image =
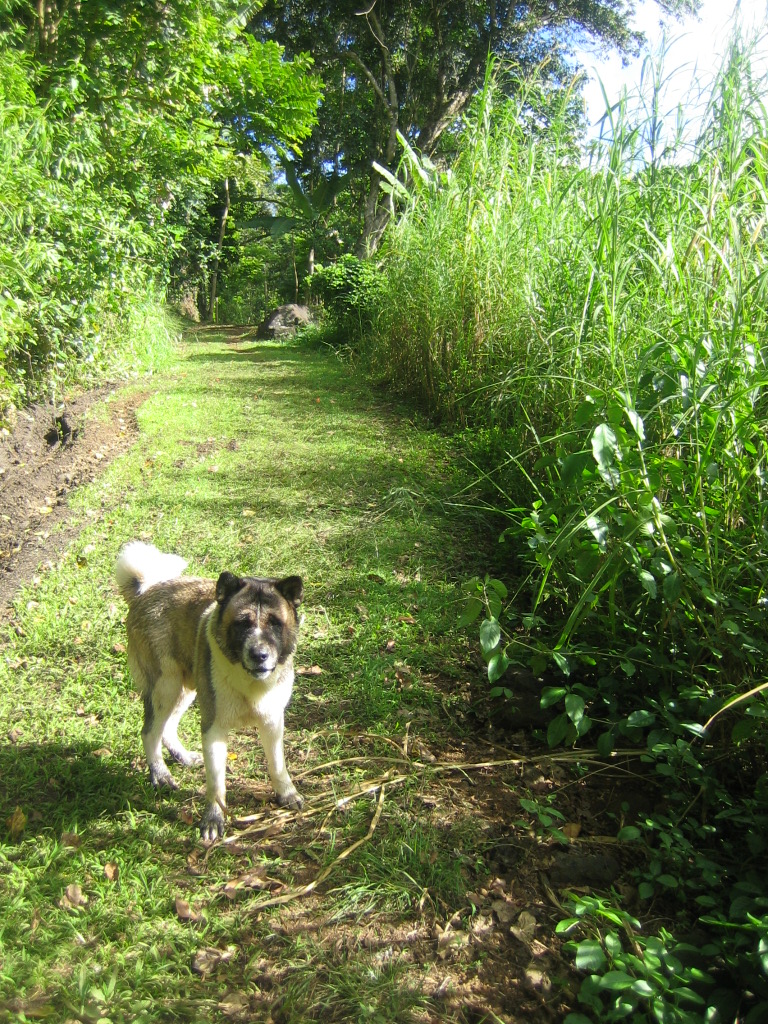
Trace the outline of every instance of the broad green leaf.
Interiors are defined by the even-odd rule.
[[[470,597],[467,601],[458,620],[458,626],[463,627],[468,626],[478,618],[484,607],[483,602],[478,598],[474,597]]]
[[[632,727],[637,727],[644,728],[649,726],[656,721],[656,715],[652,712],[646,709],[640,709],[631,713],[627,718],[627,723]]]
[[[638,978],[632,987],[632,991],[637,995],[641,995],[647,998],[652,995],[657,990],[651,985],[649,985],[645,978]]]
[[[497,619],[484,619],[480,626],[479,632],[481,648],[484,656],[488,658],[493,651],[497,648],[501,638],[501,632],[500,625]]]
[[[611,730],[604,732],[598,737],[596,745],[600,755],[604,757],[610,756],[614,749],[614,743],[613,734]]]
[[[635,826],[624,826],[619,832],[617,838],[621,841],[633,841],[639,839],[642,835],[641,830]]]
[[[676,888],[679,886],[680,882],[679,878],[667,873],[659,875],[655,881],[667,888]]]
[[[486,581],[486,586],[490,589],[496,592],[499,597],[503,600],[507,598],[508,592],[506,585],[498,579],[493,578]]]
[[[540,706],[545,709],[556,703],[566,695],[569,691],[564,687],[552,687],[548,686],[543,688],[540,700]]]
[[[569,718],[565,713],[560,713],[549,725],[547,732],[547,742],[550,747],[555,747],[562,743],[566,738],[569,732],[573,728]]]
[[[554,660],[564,675],[569,676],[570,674],[570,665],[566,656],[556,650],[551,654]]]
[[[575,965],[578,970],[593,972],[598,972],[608,963],[600,941],[586,940],[579,943],[576,954],[575,961]]]
[[[620,474],[617,468],[618,445],[615,432],[607,423],[601,423],[595,429],[591,437],[592,453],[600,474],[605,482],[613,486],[617,486],[620,480]]]
[[[583,698],[574,693],[568,693],[565,699],[565,703],[566,713],[576,727],[584,716],[585,702]]]
[[[662,588],[664,597],[667,602],[671,604],[675,603],[681,595],[682,589],[680,578],[676,572],[672,571],[667,574],[664,579]]]
[[[635,981],[633,977],[622,971],[609,971],[598,980],[598,987],[611,991],[621,991],[631,988]]]
[[[596,409],[595,402],[591,399],[586,399],[577,407],[573,415],[575,425],[579,427],[583,427],[587,425],[594,416]]]
[[[577,483],[581,480],[583,472],[589,469],[593,464],[593,459],[588,452],[578,452],[570,455],[563,459],[561,469],[561,483],[566,487],[573,483]]]
[[[633,408],[626,408],[626,413],[634,431],[639,439],[641,441],[645,440],[645,433],[643,419]]]
[[[496,682],[503,676],[510,664],[509,660],[503,651],[498,651],[489,661],[487,670],[489,681],[492,684]]]
[[[638,577],[644,589],[652,598],[656,598],[657,594],[657,585],[655,577],[648,570],[640,570]]]

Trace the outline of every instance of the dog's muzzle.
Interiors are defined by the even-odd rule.
[[[260,643],[254,643],[245,648],[243,655],[243,665],[254,676],[262,678],[270,674],[277,665],[277,656],[275,651],[267,645]]]

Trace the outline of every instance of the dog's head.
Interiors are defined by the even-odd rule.
[[[303,599],[303,580],[297,576],[275,579],[252,577],[239,577],[230,572],[223,572],[216,583],[216,597],[218,612],[215,636],[222,651],[231,663],[240,664],[256,679],[265,679],[280,665],[285,663],[293,653],[297,643],[299,623],[297,610]]]

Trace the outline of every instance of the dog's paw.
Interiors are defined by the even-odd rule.
[[[304,799],[295,789],[282,794],[276,794],[276,801],[279,806],[294,810],[301,810],[304,804]]]
[[[176,758],[183,765],[187,767],[193,767],[203,764],[203,758],[202,754],[196,751],[185,751]]]
[[[151,765],[149,769],[150,781],[154,788],[165,786],[171,789],[176,790],[180,787],[165,764]]]
[[[223,812],[221,808],[218,804],[213,804],[207,806],[200,824],[200,832],[202,840],[213,841],[223,836],[225,831],[225,821]]]

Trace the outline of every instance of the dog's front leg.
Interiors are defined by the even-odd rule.
[[[202,733],[203,756],[206,775],[206,807],[200,825],[201,837],[206,840],[214,840],[223,836],[225,828],[227,747],[226,732],[214,725]]]
[[[257,724],[260,739],[265,752],[269,774],[277,797],[278,805],[300,810],[305,802],[296,789],[290,777],[285,764],[283,739],[284,731],[284,718],[282,712],[277,720],[271,718],[260,720]]]

